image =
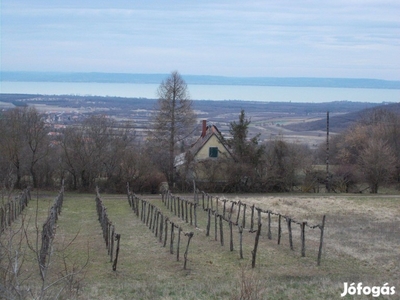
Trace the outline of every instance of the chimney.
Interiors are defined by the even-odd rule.
[[[206,134],[207,127],[206,120],[202,120],[202,130],[201,137],[204,137]]]

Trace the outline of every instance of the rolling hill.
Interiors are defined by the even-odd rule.
[[[395,103],[393,104],[388,104],[375,107],[347,113],[333,116],[330,117],[330,131],[335,132],[340,132],[346,129],[350,126],[355,123],[362,118],[362,116],[376,109],[384,109],[395,113],[400,114],[400,103]],[[282,126],[286,129],[291,130],[296,132],[305,131],[315,131],[326,130],[326,118],[321,118],[323,119],[307,122],[294,123],[287,125]]]

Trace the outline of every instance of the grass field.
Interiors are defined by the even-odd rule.
[[[116,228],[116,232],[122,234],[117,270],[113,271],[97,217],[94,194],[79,194],[66,192],[62,212],[57,223],[57,231],[54,241],[54,249],[45,286],[49,286],[45,297],[52,298],[63,288],[59,298],[70,299],[354,299],[350,296],[342,298],[343,282],[361,282],[365,285],[380,286],[386,283],[396,287],[396,294],[386,299],[400,299],[400,196],[393,195],[273,194],[219,195],[231,200],[237,200],[287,215],[299,220],[318,225],[326,214],[324,243],[321,266],[317,266],[317,258],[320,230],[306,230],[306,257],[300,257],[300,227],[293,226],[294,252],[289,247],[287,227],[283,226],[281,245],[277,245],[277,220],[272,218],[272,240],[267,239],[266,230],[262,231],[258,248],[256,267],[251,269],[251,252],[254,246],[255,233],[243,232],[244,258],[239,258],[237,227],[235,228],[234,251],[230,251],[228,226],[224,226],[225,246],[214,239],[213,222],[210,237],[205,235],[207,217],[204,211],[198,211],[198,229],[173,216],[164,206],[159,195],[140,196],[157,206],[177,224],[195,233],[189,248],[188,269],[183,271],[183,255],[187,239],[182,237],[180,261],[176,261],[176,254],[170,254],[168,243],[165,249],[152,232],[130,209],[126,195],[101,195],[109,216]],[[35,215],[40,229],[56,194],[38,192],[33,198],[23,216],[1,236],[4,246],[13,234],[16,241],[18,229],[24,222],[31,245],[36,243]],[[38,268],[33,251],[29,250],[23,242],[19,251],[25,258],[19,277],[21,287],[30,286],[29,299],[37,294],[42,284],[38,275]],[[73,274],[56,283],[57,278],[62,278],[66,273]],[[371,299],[372,296],[357,296],[356,299]]]

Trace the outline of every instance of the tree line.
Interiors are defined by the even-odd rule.
[[[158,192],[161,182],[167,182],[171,189],[190,190],[195,179],[178,173],[174,165],[175,156],[187,150],[196,137],[196,117],[186,84],[179,73],[175,71],[161,83],[158,92],[158,99],[153,116],[149,121],[149,130],[146,141],[136,138],[134,124],[122,123],[103,115],[88,116],[82,123],[69,126],[55,131],[45,119],[43,114],[33,107],[19,107],[2,112],[0,116],[0,178],[2,187],[23,189],[27,186],[45,188],[59,186],[62,178],[69,189],[85,191],[94,190],[96,184],[105,190],[123,192],[128,181],[134,192]],[[383,109],[375,109],[346,131],[332,137],[330,141],[329,156],[331,167],[328,175],[322,167],[326,158],[326,144],[316,152],[306,146],[287,142],[282,136],[266,141],[260,141],[258,136],[248,139],[248,130],[252,120],[247,118],[244,110],[238,111],[238,120],[230,123],[230,137],[224,140],[231,150],[233,160],[222,159],[203,161],[209,171],[207,182],[199,183],[203,189],[230,192],[278,192],[293,191],[316,192],[328,179],[333,191],[342,192],[360,191],[360,183],[365,183],[370,192],[376,193],[382,185],[392,183],[400,185],[400,115]],[[215,180],[215,172],[223,172],[227,177],[222,183]]]
[[[227,141],[231,148],[235,158],[235,163],[226,165],[226,172],[229,176],[227,190],[232,191],[261,192],[280,192],[293,191],[316,192],[328,185],[331,192],[360,192],[367,190],[372,193],[377,193],[379,188],[383,186],[393,185],[400,189],[400,115],[384,109],[379,108],[368,112],[356,123],[341,133],[329,138],[329,147],[324,142],[315,152],[305,145],[286,142],[280,137],[263,143],[259,141],[257,136],[251,139],[247,139],[247,132],[251,121],[246,119],[244,109],[240,113],[238,122],[231,122],[230,127],[231,139]],[[324,166],[328,157],[330,166],[327,172]]]

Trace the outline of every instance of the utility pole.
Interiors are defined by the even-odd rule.
[[[330,192],[330,182],[329,165],[329,111],[327,111],[327,122],[326,129],[327,133],[326,142],[326,192]]]

